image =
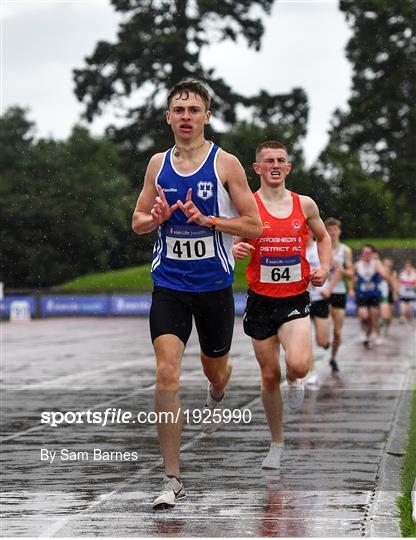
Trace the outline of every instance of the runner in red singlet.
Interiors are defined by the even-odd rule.
[[[262,379],[262,400],[271,435],[271,448],[262,464],[263,468],[279,469],[283,445],[282,404],[280,381],[279,347],[281,343],[285,351],[285,356],[288,386],[287,400],[290,407],[295,408],[301,405],[304,395],[302,379],[308,372],[312,353],[310,320],[309,316],[310,302],[307,290],[310,281],[314,286],[322,286],[327,277],[331,258],[331,242],[315,203],[311,198],[299,195],[286,189],[285,180],[291,169],[286,148],[278,141],[267,141],[256,149],[256,162],[252,166],[260,178],[261,186],[255,197],[263,227],[262,236],[255,241],[236,237],[233,253],[236,259],[242,259],[251,253],[251,259],[247,268],[247,279],[249,286],[247,304],[244,319],[244,330],[252,339],[255,354],[260,366]],[[306,256],[306,247],[308,239],[308,225],[316,238],[320,265],[311,274]]]

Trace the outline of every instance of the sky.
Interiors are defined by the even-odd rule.
[[[338,10],[338,0],[276,0],[271,15],[262,17],[265,28],[260,53],[248,49],[243,40],[235,43],[222,42],[202,51],[201,57],[204,67],[214,67],[217,74],[242,94],[252,95],[263,89],[271,93],[286,93],[295,87],[301,87],[307,92],[310,108],[308,134],[304,143],[306,162],[311,165],[325,146],[331,116],[336,108],[345,108],[350,94],[352,69],[345,57],[345,47],[351,35],[343,14]],[[80,121],[83,108],[74,95],[72,69],[84,67],[84,59],[93,52],[99,40],[115,42],[120,15],[116,13],[108,0],[2,0],[1,55],[1,82],[0,105],[2,114],[9,106],[18,105],[29,109],[29,119],[36,123],[38,137],[66,138],[74,124]],[[114,114],[110,110],[93,122],[90,128],[94,134],[102,134],[106,125],[114,120]]]

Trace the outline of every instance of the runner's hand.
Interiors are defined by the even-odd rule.
[[[331,294],[331,292],[328,288],[326,288],[324,289],[319,293],[325,298],[330,298]]]
[[[200,226],[209,227],[211,226],[211,219],[207,216],[203,215],[198,208],[192,201],[192,188],[190,188],[186,196],[186,200],[185,204],[180,200],[177,201],[177,206],[185,215],[188,218],[186,223],[195,223]]]
[[[317,286],[318,287],[322,286],[325,282],[327,278],[328,274],[328,271],[325,271],[321,268],[319,267],[312,271],[312,272],[310,276],[310,280],[313,286]]]
[[[154,205],[150,212],[150,213],[155,224],[159,225],[168,219],[171,215],[178,207],[177,203],[171,206],[169,206],[162,188],[160,185],[156,184],[156,189],[158,193],[156,197]]]
[[[255,247],[250,244],[245,242],[240,242],[238,243],[233,245],[232,251],[235,259],[240,260],[246,258],[254,248]]]

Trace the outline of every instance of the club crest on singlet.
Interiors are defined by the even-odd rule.
[[[197,196],[203,200],[207,200],[213,196],[213,183],[209,181],[199,181],[197,185]]]

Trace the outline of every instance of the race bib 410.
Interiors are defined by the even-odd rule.
[[[166,257],[171,259],[187,261],[190,260],[200,260],[215,257],[214,239],[213,234],[205,229],[199,229],[181,226],[169,231],[166,237]]]

